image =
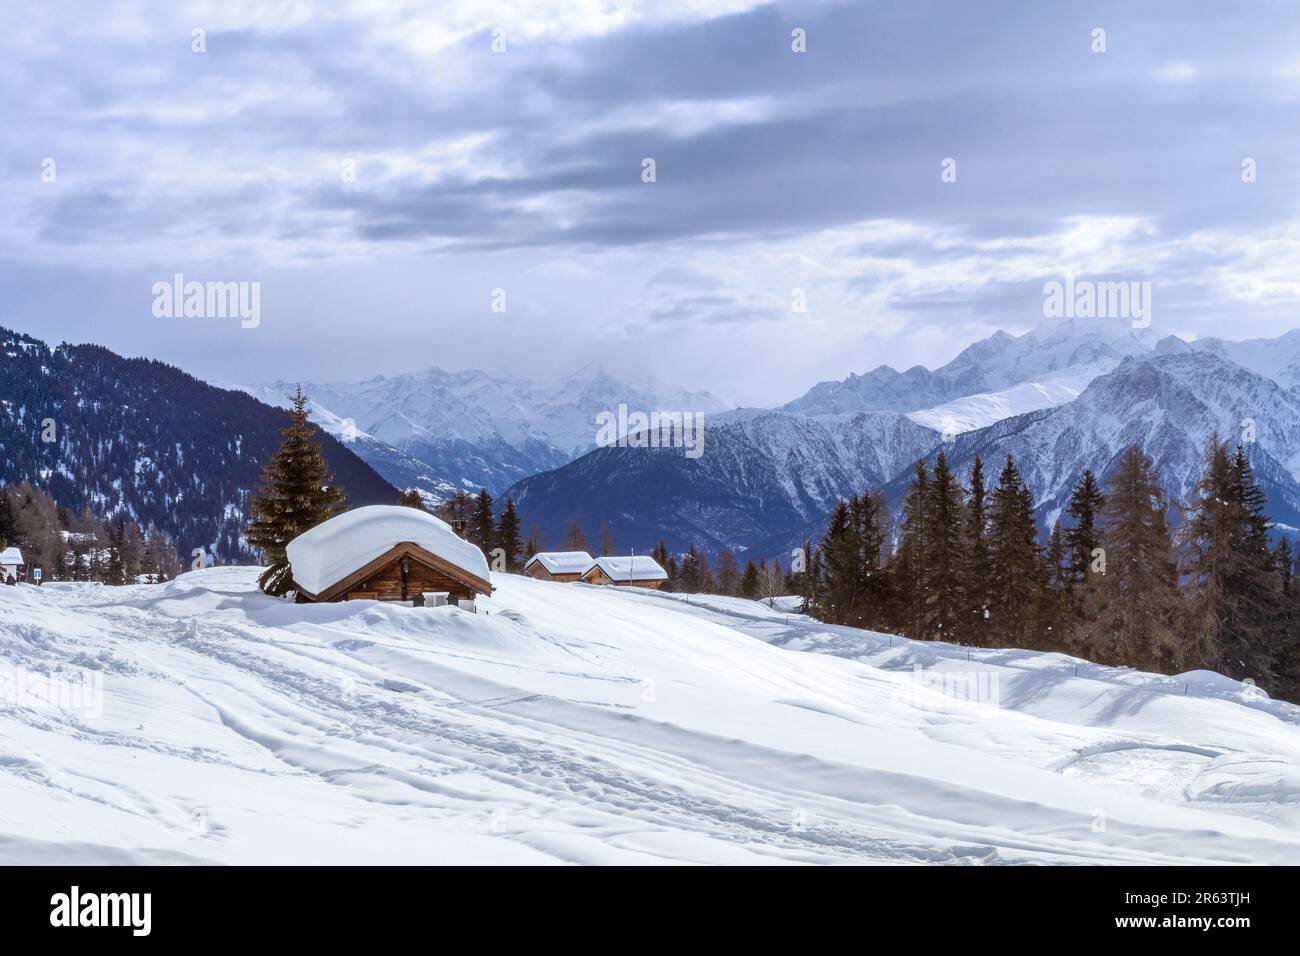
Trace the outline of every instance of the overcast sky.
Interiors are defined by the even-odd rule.
[[[159,357],[213,381],[352,380],[439,365],[554,378],[595,359],[616,374],[708,389],[747,404],[786,401],[818,381],[886,365],[938,365],[997,328],[1020,332],[1042,322],[1043,282],[1069,275],[1152,281],[1154,328],[1185,335],[1270,336],[1300,325],[1300,4],[1288,2],[817,2],[762,4],[741,0],[506,2],[381,2],[45,3],[8,11],[0,35],[0,324],[55,341],[93,341],[127,354]],[[188,280],[261,282],[261,325],[246,330],[232,319],[154,317],[152,285],[179,272]],[[1242,160],[1254,159],[1258,181],[1242,183]],[[940,181],[944,159],[956,159],[956,182]],[[794,29],[806,31],[806,53],[791,49]],[[806,290],[807,311],[792,309],[794,289]],[[505,290],[505,312],[492,311],[494,289]],[[656,182],[643,182],[644,159],[654,159]]]

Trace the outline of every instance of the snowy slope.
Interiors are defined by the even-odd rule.
[[[1114,368],[1114,363],[1103,362],[1095,364],[1083,364],[1043,377],[1038,381],[1025,382],[1003,390],[962,397],[930,408],[907,413],[911,420],[944,434],[955,435],[982,428],[1011,417],[1071,402],[1096,378]]]
[[[751,602],[555,584],[502,575],[484,614],[377,604],[291,605],[255,593],[255,568],[216,568],[165,585],[115,589],[80,584],[0,589],[0,656],[10,671],[101,674],[102,717],[34,704],[0,704],[0,857],[7,862],[214,862],[823,863],[1287,863],[1300,857],[1300,709],[1251,697],[1243,686],[1208,675],[1158,679],[1023,651],[974,651],[825,626]],[[977,704],[915,686],[913,665],[997,681],[995,695]]]

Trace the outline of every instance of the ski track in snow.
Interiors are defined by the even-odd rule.
[[[748,600],[557,584],[497,574],[498,590],[479,614],[378,604],[290,605],[255,593],[255,569],[218,567],[163,585],[115,588],[75,584],[0,589],[0,665],[56,673],[91,668],[104,679],[102,717],[0,697],[0,862],[958,863],[1280,863],[1300,861],[1300,708],[1263,699],[1215,674],[1161,678],[1030,651],[970,649],[835,627]],[[998,701],[989,708],[910,688],[917,665],[934,672],[998,675]]]

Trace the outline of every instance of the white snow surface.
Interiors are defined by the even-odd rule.
[[[1300,711],[1212,673],[1162,678],[1024,650],[974,650],[819,624],[788,609],[744,600],[550,583],[504,574],[478,613],[367,602],[295,605],[259,594],[255,568],[223,567],[188,573],[171,583],[113,588],[81,583],[0,588],[0,675],[22,676],[25,688],[87,674],[102,687],[102,712],[52,705],[0,683],[0,863],[926,863],[1279,864],[1300,861]],[[980,703],[917,685],[915,666],[926,674],[996,682],[996,694]]]
[[[403,506],[372,505],[353,509],[336,516],[294,538],[286,548],[296,584],[313,594],[318,594],[402,542],[410,542],[486,581],[490,580],[486,559],[477,546],[461,538],[442,520],[420,509]]]
[[[595,562],[593,557],[586,551],[570,551],[568,552],[539,552],[526,562],[525,568],[535,561],[551,574],[582,574],[591,568]]]
[[[1115,362],[1100,362],[1075,366],[1037,381],[1025,382],[1004,390],[966,396],[926,409],[907,413],[907,417],[919,424],[940,432],[955,435],[985,427],[1007,418],[1071,402],[1096,378],[1114,368]]]

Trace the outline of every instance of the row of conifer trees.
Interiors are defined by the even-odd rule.
[[[1206,452],[1203,476],[1187,502],[1172,503],[1156,479],[1152,460],[1138,446],[1124,450],[1103,489],[1093,472],[1085,472],[1046,541],[1039,538],[1032,497],[1010,455],[990,488],[981,459],[976,458],[966,484],[959,481],[940,452],[931,471],[920,461],[896,519],[878,492],[868,492],[838,503],[819,546],[810,548],[806,573],[795,576],[808,612],[825,621],[968,645],[1063,651],[1096,661],[1170,673],[1202,668],[1253,681],[1273,695],[1300,701],[1300,590],[1292,584],[1297,565],[1287,537],[1272,545],[1264,498],[1243,448],[1232,451],[1215,437]]]

